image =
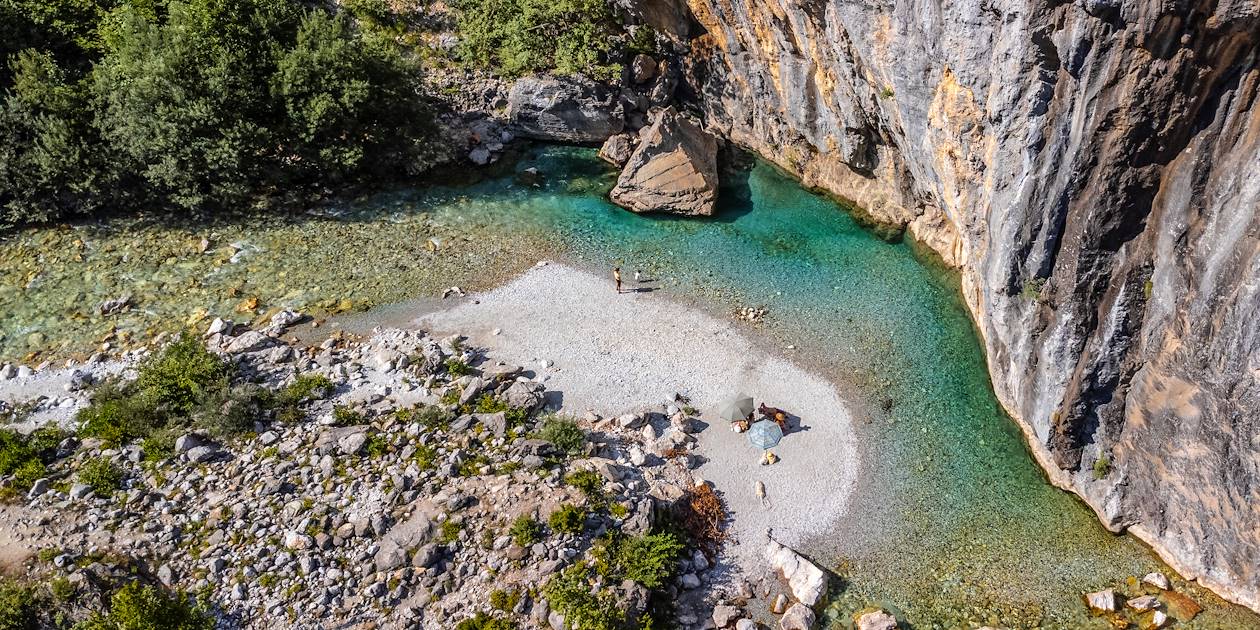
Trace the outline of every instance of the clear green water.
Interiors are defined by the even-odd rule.
[[[1134,539],[1107,533],[1083,504],[1049,485],[1027,453],[1020,432],[1000,408],[991,390],[981,349],[949,273],[918,260],[906,245],[885,243],[858,226],[843,210],[762,163],[723,189],[719,219],[689,220],[638,216],[610,205],[605,198],[614,176],[588,149],[543,148],[525,157],[516,168],[537,167],[545,176],[541,187],[525,186],[510,176],[462,188],[393,191],[343,204],[323,217],[237,220],[185,226],[118,224],[20,232],[0,246],[0,356],[12,359],[51,345],[58,356],[89,350],[114,330],[137,337],[183,325],[190,313],[228,314],[246,297],[259,297],[259,307],[237,318],[261,317],[281,306],[326,312],[431,295],[450,285],[487,287],[549,255],[600,268],[642,269],[673,297],[724,313],[752,304],[769,307],[770,317],[753,332],[831,376],[854,403],[864,452],[864,488],[848,518],[809,549],[845,579],[827,614],[841,620],[873,602],[897,610],[917,628],[958,628],[986,623],[1013,626],[1108,627],[1084,614],[1079,593],[1122,584],[1127,577],[1167,569]],[[1207,608],[1188,628],[1260,627],[1257,617],[1191,587],[1182,586]],[[137,294],[137,309],[113,318],[90,313],[95,303],[123,292]],[[210,253],[197,253],[195,243],[204,235],[213,234]],[[233,242],[249,253],[231,263]],[[429,237],[442,241],[437,254],[424,246]]]

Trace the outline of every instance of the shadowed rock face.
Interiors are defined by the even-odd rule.
[[[599,143],[622,130],[624,123],[622,108],[618,102],[616,93],[603,86],[579,76],[566,77],[531,76],[516,81],[510,91],[508,101],[509,116],[517,132],[522,136],[549,141],[576,143]]]
[[[995,388],[1055,483],[1079,493],[1112,529],[1128,528],[1154,546],[1178,571],[1260,611],[1260,183],[1260,5],[1248,0],[1193,1],[1087,0],[1067,3],[1036,0],[913,2],[688,0],[695,24],[656,25],[688,48],[684,90],[706,114],[706,126],[855,205],[878,222],[901,227],[961,270],[964,295],[984,338]],[[643,0],[648,18],[677,14],[669,0]]]

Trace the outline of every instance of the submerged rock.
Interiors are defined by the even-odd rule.
[[[713,214],[718,184],[716,164],[717,141],[696,123],[671,108],[660,113],[644,134],[640,143],[631,156],[610,195],[613,202],[635,212],[666,212],[684,215],[709,216]]]
[[[1090,611],[1096,614],[1116,612],[1117,608],[1117,601],[1115,593],[1112,589],[1104,589],[1106,590],[1088,593],[1084,595],[1085,602]]]
[[[897,624],[895,617],[882,610],[877,610],[861,614],[856,620],[857,630],[896,630]]]

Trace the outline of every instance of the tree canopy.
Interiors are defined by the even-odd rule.
[[[0,77],[0,223],[45,221],[112,207],[148,206],[186,211],[213,211],[244,203],[251,198],[306,185],[338,185],[415,173],[425,165],[432,133],[418,87],[419,67],[386,43],[364,35],[352,20],[322,8],[309,9],[291,0],[0,0],[0,47],[6,71]]]

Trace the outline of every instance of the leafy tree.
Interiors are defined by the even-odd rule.
[[[617,77],[621,69],[617,45],[623,34],[606,0],[457,0],[457,26],[461,41],[458,53],[462,59],[475,65],[494,68],[510,76],[552,70],[560,74],[586,73],[596,78],[611,79]]]
[[[283,43],[286,25],[296,19],[295,9],[283,10],[277,5],[290,6],[289,2],[260,0],[200,0],[190,3],[170,3],[165,23],[154,23],[130,6],[123,8],[107,38],[107,53],[94,69],[94,92],[101,106],[97,117],[104,137],[157,194],[174,205],[192,209],[210,204],[225,205],[241,201],[261,178],[262,159],[274,144],[270,126],[277,116],[265,90],[276,46]]]
[[[309,178],[324,177],[340,182],[360,173],[377,176],[397,170],[398,165],[414,167],[423,147],[422,139],[428,131],[428,119],[415,96],[420,88],[413,78],[419,74],[393,50],[363,39],[346,18],[315,11],[302,20],[294,47],[280,59],[274,85],[287,114],[291,132],[292,167]]]
[[[26,49],[12,58],[14,85],[0,104],[0,174],[0,224],[24,221],[46,221],[66,214],[95,212],[105,204],[118,182],[97,142],[85,91],[81,84],[68,82],[63,71],[48,54]]]

